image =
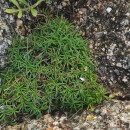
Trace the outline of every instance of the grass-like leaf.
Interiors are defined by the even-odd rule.
[[[31,7],[31,12],[34,17],[36,17],[38,12],[36,9],[32,8]]]
[[[13,3],[19,10],[20,8],[19,4],[17,0],[11,0],[12,4]]]
[[[19,11],[18,9],[6,9],[5,12],[8,13],[15,13]]]
[[[17,0],[19,1],[25,5],[28,6],[28,2],[25,0]]]

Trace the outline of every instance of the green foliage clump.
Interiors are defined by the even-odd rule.
[[[75,29],[75,27],[66,20],[62,18],[57,18],[49,22],[44,25],[39,26],[40,30],[35,30],[31,37],[26,40],[15,39],[11,47],[8,49],[10,65],[1,73],[4,82],[0,88],[0,121],[2,122],[11,120],[12,121],[16,121],[17,117],[20,115],[32,117],[33,116],[40,117],[45,110],[51,111],[59,109],[63,110],[67,110],[73,112],[81,110],[92,106],[98,103],[101,103],[105,93],[104,89],[97,83],[97,77],[94,73],[94,69],[93,60],[89,53],[89,49],[86,42]]]

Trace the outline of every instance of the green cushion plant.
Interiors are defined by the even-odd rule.
[[[84,40],[78,32],[73,25],[66,20],[62,18],[56,18],[56,19],[49,21],[44,25],[40,25],[38,30],[34,31],[32,35],[26,40],[21,40],[18,38],[14,39],[12,46],[8,50],[9,57],[8,58],[10,64],[5,70],[1,72],[1,75],[4,80],[2,85],[0,88],[0,121],[3,122],[12,121],[16,121],[19,115],[31,117],[34,116],[39,117],[47,110],[50,112],[58,109],[65,110],[73,112],[85,109],[83,108],[88,108],[96,104],[101,103],[103,99],[105,94],[105,90],[97,82],[97,77],[94,73],[94,67],[93,60],[89,53],[89,49],[86,40]]]

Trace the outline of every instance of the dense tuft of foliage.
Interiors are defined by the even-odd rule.
[[[97,77],[94,73],[94,67],[93,60],[89,53],[89,49],[86,42],[76,30],[75,27],[66,20],[62,18],[57,18],[43,25],[38,26],[41,29],[34,31],[31,37],[26,40],[21,40],[18,38],[15,39],[12,45],[8,50],[9,56],[9,60],[10,64],[5,70],[1,72],[1,75],[4,80],[2,85],[0,88],[0,121],[3,122],[12,121],[16,122],[19,115],[31,117],[33,116],[40,117],[45,110],[51,111],[59,109],[66,110],[73,112],[81,110],[92,106],[98,103],[101,103],[105,93],[104,89],[97,83]]]

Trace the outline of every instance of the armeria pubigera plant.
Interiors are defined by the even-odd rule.
[[[27,41],[16,38],[13,42],[12,46],[8,50],[9,57],[8,58],[10,64],[5,70],[1,72],[1,76],[3,80],[3,84],[0,88],[0,106],[1,104],[0,113],[0,121],[3,122],[12,121],[16,121],[19,115],[32,117],[33,116],[40,117],[44,111],[48,110],[50,112],[59,109],[73,112],[85,109],[83,108],[88,108],[99,103],[101,103],[104,97],[105,91],[102,86],[97,83],[97,77],[94,73],[94,67],[93,60],[89,53],[89,48],[87,43],[76,30],[74,26],[66,20],[62,18],[56,18],[56,19],[49,21],[45,24],[39,26],[40,30],[34,31],[31,37],[29,37]]]

